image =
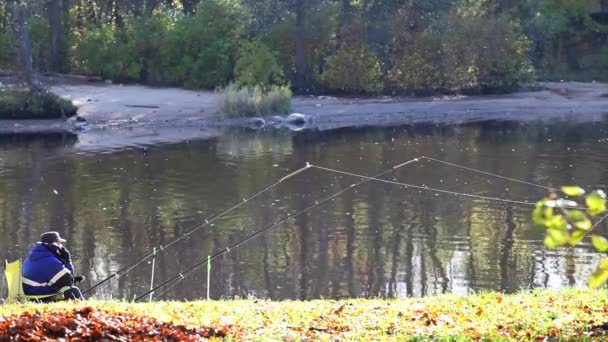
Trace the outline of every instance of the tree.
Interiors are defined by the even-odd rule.
[[[49,0],[47,5],[48,11],[48,16],[50,31],[50,46],[51,60],[50,62],[51,70],[58,72],[63,71],[64,60],[63,39],[63,25],[62,18],[63,14],[62,7],[62,0]]]
[[[296,18],[295,33],[295,46],[296,76],[295,85],[296,91],[303,93],[303,92],[307,92],[306,81],[307,68],[306,61],[305,31],[305,13],[304,0],[295,0],[294,9]]]
[[[42,93],[42,86],[36,73],[33,68],[33,61],[31,44],[26,25],[27,9],[23,1],[18,1],[14,3],[13,12],[13,27],[15,34],[17,45],[17,57],[23,78],[30,89],[36,93]]]

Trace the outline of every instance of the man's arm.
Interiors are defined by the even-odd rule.
[[[62,288],[68,286],[73,286],[74,282],[74,278],[71,271],[66,268],[65,269],[67,270],[58,280],[57,279],[53,285],[59,288]]]
[[[72,261],[70,252],[64,247],[59,248],[59,257],[63,263],[66,268],[72,273],[72,277],[74,273]]]
[[[60,257],[66,269],[70,270],[72,277],[72,286],[74,282],[78,283],[83,281],[87,278],[83,275],[75,275],[72,262],[70,252],[64,247],[59,248]]]

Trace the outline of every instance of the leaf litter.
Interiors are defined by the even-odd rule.
[[[86,341],[95,340],[120,341],[204,341],[212,337],[226,337],[226,331],[209,328],[188,328],[182,325],[177,325],[170,323],[162,323],[153,318],[122,313],[112,313],[94,309],[93,307],[89,306],[72,311],[62,312],[31,313],[27,311],[19,315],[0,317],[0,341],[43,341],[63,339],[73,341]]]
[[[466,296],[450,295],[403,299],[360,299],[296,301],[248,300],[217,300],[211,301],[138,303],[91,301],[81,303],[25,304],[12,304],[0,306],[0,341],[30,340],[35,341],[59,340],[74,341],[90,340],[141,341],[201,341],[207,339],[237,341],[360,341],[415,340],[420,341],[451,340],[465,341],[486,340],[516,340],[533,341],[580,340],[605,341],[608,336],[608,292],[604,290],[574,289],[536,290],[519,294],[483,293]]]

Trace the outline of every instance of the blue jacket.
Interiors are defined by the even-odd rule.
[[[57,293],[63,286],[70,286],[73,282],[73,267],[71,262],[62,260],[59,256],[57,247],[46,243],[38,242],[33,247],[23,263],[22,270],[22,280],[24,293],[27,295],[40,295]],[[69,278],[69,283],[65,280]]]

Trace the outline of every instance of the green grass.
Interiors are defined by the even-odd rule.
[[[448,341],[573,340],[580,341],[605,340],[604,336],[589,336],[585,332],[590,325],[600,324],[608,320],[608,293],[604,290],[584,290],[567,289],[558,291],[542,290],[512,295],[489,293],[467,296],[445,295],[433,297],[398,300],[361,299],[295,301],[235,300],[137,303],[90,301],[79,303],[29,304],[9,304],[0,306],[0,316],[6,317],[14,314],[71,310],[85,306],[116,313],[126,313],[153,317],[161,321],[195,327],[210,327],[229,330],[229,341],[252,340],[259,341],[296,340],[332,341],[336,340],[359,341],[390,341],[394,340],[429,341]]]
[[[52,93],[48,92],[38,96],[31,92],[26,90],[12,90],[0,88],[0,119],[41,119],[62,118],[62,109],[66,117],[70,117],[76,115],[77,107],[73,105],[71,101],[62,98]]]
[[[220,91],[222,99],[222,107],[220,111],[220,116],[226,117],[250,117],[258,115],[264,115],[287,114],[291,105],[292,93],[288,86],[273,86],[266,90],[259,86],[238,88],[236,85],[230,85]]]

